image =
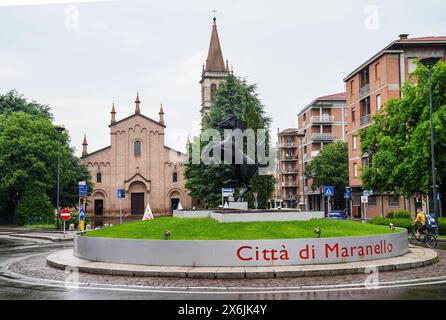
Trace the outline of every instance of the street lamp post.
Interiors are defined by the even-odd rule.
[[[56,222],[56,226],[57,230],[59,226],[60,206],[60,142],[58,139],[58,153],[57,172],[57,190],[56,207],[57,213]],[[57,126],[56,129],[57,130],[59,134],[62,134],[64,131],[66,129],[61,126]]]
[[[436,171],[435,151],[434,142],[434,136],[433,113],[432,90],[432,69],[435,64],[441,59],[439,58],[431,57],[420,60],[420,63],[427,67],[429,71],[429,93],[430,115],[430,124],[431,146],[431,162],[433,195],[434,207],[434,218],[438,220],[437,212],[438,210],[437,196]]]
[[[303,204],[303,208],[304,212],[306,209],[305,190],[305,183],[304,170],[304,166],[303,147],[303,138],[305,137],[305,133],[301,132],[303,133],[298,133],[297,136],[300,140],[301,146],[301,158],[302,164],[301,168],[302,172],[301,174],[302,178],[302,193]]]

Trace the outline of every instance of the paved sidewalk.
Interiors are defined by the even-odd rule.
[[[74,237],[75,232],[71,231],[67,231],[65,235],[61,232],[29,232],[23,233],[9,234],[9,236],[17,238],[30,238],[47,240],[55,242],[66,241],[72,241]]]
[[[411,269],[430,265],[434,263],[438,260],[438,255],[436,251],[429,249],[411,247],[409,251],[406,255],[400,257],[363,262],[339,264],[294,266],[260,267],[215,267],[211,268],[189,267],[151,266],[135,265],[98,262],[82,259],[75,257],[72,249],[65,250],[52,254],[47,257],[47,264],[52,267],[60,269],[71,268],[76,268],[81,272],[105,275],[144,277],[171,277],[186,278],[209,279],[239,279],[284,278],[295,277],[340,275],[357,274],[364,274],[367,268],[374,267],[381,271],[391,271]]]

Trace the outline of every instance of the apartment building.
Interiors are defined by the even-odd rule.
[[[321,190],[312,190],[312,183],[311,179],[303,179],[303,174],[306,164],[319,154],[320,150],[324,145],[338,141],[344,141],[346,124],[345,121],[345,108],[346,104],[345,93],[339,93],[331,95],[317,98],[304,108],[298,115],[298,128],[290,128],[282,131],[278,131],[277,154],[277,165],[275,177],[277,181],[272,202],[274,207],[280,206],[284,208],[304,208],[307,210],[321,210],[322,206]]]
[[[298,133],[301,134],[302,142],[298,147],[299,161],[299,168],[305,167],[312,159],[318,155],[320,151],[325,145],[336,142],[345,141],[346,119],[346,93],[338,93],[317,98],[305,107],[298,115]],[[304,204],[307,210],[314,210],[318,211],[323,209],[321,190],[317,188],[313,190],[312,179],[305,178],[302,170],[299,170],[297,178],[300,183],[301,187],[299,191],[299,197]]]
[[[446,58],[446,37],[432,37],[410,38],[408,34],[401,34],[398,40],[394,41],[365,62],[348,75],[344,80],[346,85],[347,98],[347,133],[349,160],[349,182],[353,192],[353,214],[357,217],[363,217],[365,209],[361,207],[360,197],[363,193],[361,177],[362,168],[369,165],[372,160],[370,155],[362,153],[359,131],[372,123],[374,114],[380,111],[388,100],[401,97],[401,87],[409,78],[409,74],[417,68],[414,59],[418,58],[435,57]],[[369,197],[366,214],[367,218],[375,216],[384,216],[390,212],[402,209],[414,211],[415,204],[412,198],[399,195],[382,196],[375,194]]]

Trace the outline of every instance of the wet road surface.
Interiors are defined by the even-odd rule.
[[[237,300],[255,300],[259,299],[276,300],[304,300],[327,299],[333,300],[346,299],[360,300],[365,299],[390,299],[395,300],[418,299],[446,299],[446,281],[439,283],[425,283],[394,285],[373,289],[338,288],[305,290],[294,289],[290,290],[281,289],[275,292],[270,289],[264,291],[260,288],[254,292],[244,292],[240,290],[232,292],[207,288],[200,289],[149,287],[103,285],[93,286],[81,284],[77,287],[68,287],[62,284],[55,284],[42,279],[29,279],[9,274],[3,267],[14,260],[40,254],[50,253],[71,247],[71,243],[53,243],[45,240],[17,239],[8,238],[7,235],[0,235],[0,299],[107,299],[149,299],[153,300],[164,299],[181,300],[185,299],[192,300],[226,299]],[[446,250],[446,243],[441,243],[439,249]]]

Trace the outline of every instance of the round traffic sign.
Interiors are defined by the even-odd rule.
[[[60,214],[60,218],[65,221],[69,219],[70,219],[71,215],[71,213],[69,209],[63,209]]]

